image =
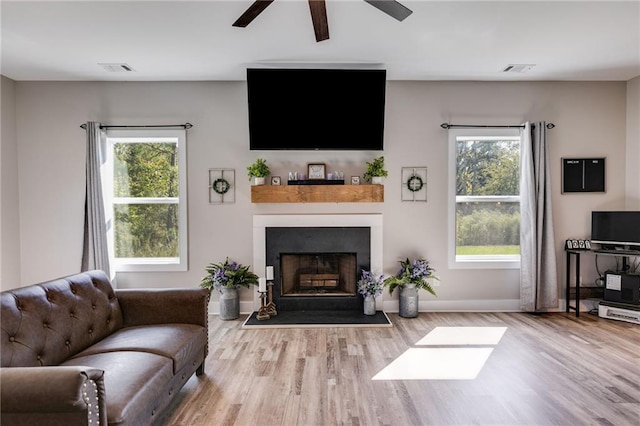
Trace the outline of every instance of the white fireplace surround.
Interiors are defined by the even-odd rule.
[[[371,270],[381,275],[383,268],[383,214],[293,214],[275,215],[253,215],[253,271],[260,276],[264,276],[266,266],[266,228],[273,227],[370,227],[370,264]],[[253,310],[257,310],[261,304],[256,291],[253,302]]]

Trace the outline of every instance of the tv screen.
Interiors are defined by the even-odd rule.
[[[326,69],[291,69],[249,68],[247,74],[250,150],[383,150],[383,138],[385,106],[386,70]]]
[[[640,246],[640,211],[592,211],[592,224],[591,241],[605,245],[618,246]]]

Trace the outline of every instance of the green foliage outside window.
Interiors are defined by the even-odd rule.
[[[116,228],[115,229],[115,252],[117,258],[129,258],[178,257],[178,231],[177,204],[125,204],[114,206]]]
[[[506,211],[502,211],[490,208],[482,209],[478,209],[469,214],[456,213],[456,246],[519,246],[520,213],[516,204]]]
[[[114,145],[114,197],[178,197],[178,148],[176,143],[119,143]]]
[[[176,143],[116,143],[114,147],[114,197],[141,198],[178,198],[178,148]],[[162,202],[149,204],[144,203],[114,204],[115,232],[115,254],[117,258],[146,257],[178,257],[178,205],[176,200],[162,200]]]
[[[512,140],[465,140],[457,142],[456,163],[457,178],[456,183],[456,196],[519,196],[520,166],[520,142]],[[456,254],[492,255],[499,254],[519,254],[520,219],[519,202],[457,202],[456,207]]]
[[[457,171],[456,195],[519,195],[520,151],[520,141],[457,141],[456,167]]]

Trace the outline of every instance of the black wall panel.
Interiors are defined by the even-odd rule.
[[[579,192],[605,192],[605,158],[562,158],[562,193]]]

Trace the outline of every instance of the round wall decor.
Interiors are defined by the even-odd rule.
[[[235,169],[213,168],[209,170],[209,186],[208,184],[209,200],[209,204],[227,204],[235,202]]]
[[[418,201],[427,202],[427,167],[403,167],[401,175],[402,189],[402,201],[410,201],[414,202]]]
[[[418,175],[414,174],[407,180],[407,188],[412,192],[416,192],[420,191],[423,187],[424,186],[424,182],[422,178]]]
[[[218,194],[222,195],[227,193],[229,190],[231,186],[229,182],[225,179],[221,177],[214,181],[212,185],[212,189]]]

